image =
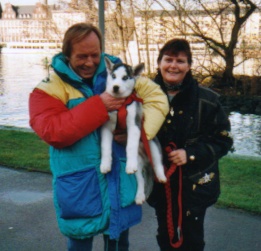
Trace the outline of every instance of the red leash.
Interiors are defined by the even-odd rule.
[[[165,172],[167,179],[167,181],[165,185],[165,189],[167,206],[167,225],[170,242],[170,245],[174,248],[178,248],[182,245],[183,241],[182,226],[182,170],[181,166],[178,166],[172,163],[168,171],[165,167]],[[170,181],[170,178],[173,173],[177,170],[178,167],[179,175],[179,181],[178,202],[178,209],[179,213],[178,218],[178,228],[177,226],[178,240],[174,244],[173,241],[175,234],[173,219],[172,200]],[[142,127],[141,136],[144,147],[151,164],[153,164],[150,149],[147,138],[145,132],[144,127]],[[168,146],[165,149],[166,152],[169,153],[175,149],[176,149],[176,145],[172,142],[170,142]]]
[[[172,247],[176,248],[180,247],[183,241],[182,226],[182,171],[181,167],[174,164],[171,164],[170,168],[165,170],[167,179],[165,186],[166,197],[167,203],[167,222],[168,232],[170,240],[170,243]],[[178,235],[178,241],[173,244],[173,241],[175,234],[173,219],[172,208],[172,199],[171,193],[170,178],[173,173],[178,169],[179,173],[179,181],[178,202],[178,206],[179,210],[177,231]],[[126,129],[126,121],[127,111],[126,107],[134,101],[137,101],[143,103],[141,99],[137,97],[135,92],[130,96],[128,97],[122,107],[118,110],[117,129],[118,130]],[[144,147],[151,164],[153,165],[153,163],[150,149],[142,121],[141,132],[141,139],[144,145]],[[165,149],[166,152],[169,153],[175,149],[176,149],[176,145],[171,141]]]
[[[167,202],[167,222],[168,232],[170,240],[170,243],[173,248],[177,248],[180,247],[183,242],[182,225],[182,170],[181,166],[178,166],[172,163],[170,167],[166,172],[167,181],[165,185],[166,198]],[[179,181],[178,202],[178,209],[179,213],[178,218],[178,228],[177,226],[178,240],[174,244],[173,241],[175,234],[173,219],[172,208],[172,198],[171,193],[170,178],[173,173],[177,170],[178,167],[179,175]],[[165,149],[166,152],[169,153],[175,149],[176,149],[176,145],[172,142],[170,142],[168,146]]]

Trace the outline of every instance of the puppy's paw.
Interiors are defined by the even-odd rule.
[[[145,193],[137,193],[135,199],[135,203],[138,205],[142,205],[145,201]]]
[[[166,183],[167,181],[167,179],[165,175],[164,168],[163,166],[158,166],[154,169],[156,177],[160,183]]]
[[[104,174],[105,174],[111,171],[111,165],[107,163],[108,164],[101,163],[100,168],[100,172]]]
[[[137,172],[137,166],[133,166],[127,165],[126,168],[126,173],[128,174],[132,174],[136,172]]]
[[[158,181],[161,183],[166,183],[167,181],[167,179],[165,175],[163,174],[158,176],[157,177]]]
[[[110,167],[100,166],[100,172],[104,174],[105,174],[111,171],[111,168]]]
[[[128,174],[132,174],[136,172],[137,172],[138,164],[138,162],[131,158],[129,158],[127,159],[126,168],[126,173]]]

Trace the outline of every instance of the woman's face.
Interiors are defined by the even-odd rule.
[[[180,84],[183,80],[190,69],[191,67],[189,63],[188,64],[188,59],[185,53],[181,52],[176,56],[172,55],[172,56],[164,54],[161,60],[158,65],[160,71],[162,75],[164,82],[168,84],[173,85]]]

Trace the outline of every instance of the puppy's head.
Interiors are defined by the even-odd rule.
[[[108,57],[105,57],[105,61],[106,65],[107,73],[106,92],[115,97],[128,97],[133,91],[135,85],[135,81],[138,76],[140,75],[144,68],[144,63],[138,64],[137,66],[133,67],[123,63],[114,64],[110,61]]]

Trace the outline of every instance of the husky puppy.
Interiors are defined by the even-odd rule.
[[[126,107],[127,111],[126,123],[127,127],[127,141],[126,152],[127,156],[126,171],[129,175],[135,173],[137,181],[137,191],[135,199],[136,204],[142,204],[151,191],[153,182],[153,173],[147,156],[145,153],[143,145],[140,140],[141,134],[142,118],[143,114],[142,109],[142,105],[140,102],[134,101]],[[142,63],[132,68],[131,66],[122,63],[120,64],[114,64],[105,56],[105,61],[108,75],[106,85],[106,92],[115,97],[128,97],[133,93],[136,79],[144,69],[144,64]],[[111,170],[112,158],[112,149],[113,131],[115,130],[117,122],[117,111],[109,112],[110,120],[103,125],[101,129],[101,160],[100,171],[105,174]],[[162,162],[161,148],[156,139],[154,139],[149,141],[150,148],[153,164],[153,168],[156,176],[159,182],[165,183],[167,179],[164,173],[164,168]]]

